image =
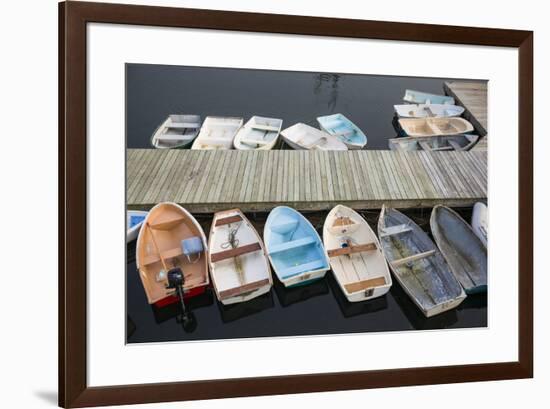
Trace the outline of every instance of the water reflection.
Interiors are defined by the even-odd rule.
[[[331,273],[327,280],[330,288],[344,317],[347,318],[368,314],[388,309],[388,304],[386,296],[378,297],[370,300],[359,302],[355,302],[353,303],[349,302]]]
[[[213,305],[214,301],[214,296],[211,289],[207,289],[204,293],[190,298],[185,301],[188,312],[192,319],[186,324],[185,331],[188,332],[192,332],[197,329],[198,323],[194,313],[195,310]],[[183,324],[181,317],[183,313],[180,303],[176,302],[162,307],[158,307],[154,305],[149,306],[153,313],[156,324],[161,324],[167,321],[172,320],[179,324]]]
[[[333,112],[336,106],[338,98],[338,85],[341,76],[339,74],[323,73],[318,74],[314,75],[314,95],[322,97],[327,96],[327,104],[328,112]]]
[[[325,295],[329,293],[329,289],[327,284],[326,279],[321,279],[314,282],[301,286],[288,288],[286,287],[278,281],[275,282],[273,287],[281,305],[285,307],[305,301],[314,297]]]
[[[248,301],[242,303],[238,303],[226,306],[219,302],[217,302],[218,306],[223,322],[226,323],[232,322],[261,312],[274,307],[274,304],[272,292],[271,291],[267,293]]]

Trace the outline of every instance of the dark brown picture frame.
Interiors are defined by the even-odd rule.
[[[74,407],[128,404],[327,391],[524,378],[533,376],[533,78],[533,32],[527,31],[370,21],[158,7],[76,2],[59,3],[59,406]],[[518,361],[512,362],[333,373],[237,379],[98,387],[87,386],[86,244],[87,187],[86,144],[86,24],[91,22],[291,34],[509,47],[519,49],[519,244],[519,304],[519,341]]]

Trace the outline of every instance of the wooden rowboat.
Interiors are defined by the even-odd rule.
[[[284,141],[292,148],[298,150],[322,150],[326,151],[337,150],[348,150],[347,146],[336,137],[313,127],[302,123],[298,123],[280,132]]]
[[[257,116],[253,116],[238,132],[234,140],[234,148],[241,150],[269,150],[274,147],[278,140],[282,125],[282,119],[270,118]]]
[[[198,115],[185,115],[176,114],[172,115],[169,115],[155,131],[151,139],[152,146],[159,149],[176,148],[184,148],[191,144],[198,134],[201,127],[201,117]]]
[[[457,307],[466,297],[463,289],[455,277],[441,253],[430,238],[419,226],[399,211],[383,206],[378,223],[378,235],[385,256],[395,277],[405,291],[426,317],[432,316]]]
[[[199,134],[193,144],[191,149],[206,149],[210,150],[215,149],[232,149],[235,136],[243,124],[243,119],[235,117],[219,117],[209,116],[204,121]]]
[[[323,241],[329,257],[333,273],[342,291],[350,302],[358,302],[382,296],[388,292],[392,284],[391,276],[377,237],[364,218],[350,208],[338,204],[328,214],[324,224],[323,233]]]
[[[412,90],[407,89],[403,98],[405,102],[417,104],[443,104],[454,105],[455,103],[454,98],[448,96],[428,93]]]
[[[487,206],[483,203],[479,202],[474,205],[473,210],[471,223],[473,230],[476,235],[483,243],[487,248],[488,232],[488,211]]]
[[[460,134],[462,135],[441,135],[429,137],[404,137],[389,139],[388,143],[391,150],[400,151],[414,151],[418,150],[431,151],[466,151],[472,148],[477,142],[480,136],[476,135]]]
[[[209,259],[210,271],[217,297],[222,304],[227,305],[250,300],[270,291],[272,284],[271,271],[262,240],[250,222],[239,209],[234,209],[215,213],[210,231],[209,246]]]
[[[347,146],[348,149],[363,149],[367,143],[367,138],[360,128],[342,114],[331,115],[318,117],[317,120],[322,130],[336,137]]]
[[[126,214],[127,220],[126,219],[127,233],[127,243],[128,243],[136,239],[146,217],[148,212],[146,211],[127,210]]]
[[[190,213],[176,203],[164,202],[156,205],[149,212],[139,233],[136,248],[136,261],[142,283],[149,303],[160,306],[178,301],[175,288],[167,288],[168,282],[167,272],[178,267],[183,271],[184,277],[183,293],[186,298],[203,293],[209,282],[207,258],[207,244],[205,235],[200,225]]]
[[[475,234],[470,225],[465,221],[453,210],[447,207],[438,205],[434,207],[431,214],[430,223],[431,231],[435,241],[449,265],[452,271],[464,289],[467,294],[483,292],[487,291],[487,249]]]
[[[463,118],[405,118],[397,120],[399,124],[408,137],[425,137],[441,135],[454,135],[472,132],[473,128],[472,124]]]
[[[287,287],[306,284],[324,277],[329,268],[329,260],[318,233],[308,220],[301,214],[292,208],[284,206],[278,206],[271,211],[264,226],[264,236],[265,244],[274,272],[282,283]]]
[[[401,104],[399,105],[394,105],[395,114],[402,118],[414,118],[437,117],[460,117],[464,112],[464,108],[456,105],[442,104]]]

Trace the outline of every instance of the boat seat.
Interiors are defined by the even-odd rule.
[[[215,227],[217,227],[233,223],[241,222],[243,220],[241,216],[237,214],[236,215],[230,216],[223,218],[217,219],[215,225]]]
[[[303,264],[286,268],[279,271],[280,276],[283,280],[299,274],[321,269],[326,266],[325,260],[321,259],[319,259]]]
[[[162,141],[180,141],[192,139],[193,135],[175,134],[162,134],[157,137],[157,140]]]
[[[314,243],[317,241],[312,237],[306,237],[301,239],[285,242],[280,244],[272,245],[269,253],[271,255],[282,252],[297,248],[306,246]]]
[[[199,123],[172,123],[168,125],[167,124],[167,128],[180,129],[184,128],[197,129],[201,127]]]
[[[377,249],[376,243],[372,242],[368,243],[356,245],[351,245],[344,247],[333,249],[327,251],[330,258],[335,257],[369,251],[373,251]]]
[[[342,132],[334,132],[335,137],[336,136],[347,137],[356,134],[356,130],[350,129],[352,130],[346,130]]]
[[[276,233],[281,234],[285,234],[289,233],[293,231],[298,227],[299,221],[293,218],[283,216],[276,219],[277,220],[270,225],[270,230]]]
[[[162,258],[162,259],[166,260],[180,256],[183,254],[181,246],[173,249],[163,251],[161,252]],[[157,254],[156,253],[154,254],[150,254],[145,256],[142,262],[143,266],[150,265],[161,261],[161,257]]]
[[[451,140],[449,140],[448,143],[450,145],[453,147],[455,151],[462,151],[463,149],[461,145],[455,141]]]
[[[243,138],[242,140],[241,138],[241,143],[248,145],[259,145],[261,146],[270,144],[273,141],[260,140],[256,140]]]
[[[231,144],[232,139],[209,137],[207,136],[202,139],[202,138],[199,140],[200,144],[209,146],[220,145],[227,145]]]
[[[401,224],[399,225],[391,226],[383,228],[383,230],[380,234],[380,237],[385,237],[389,236],[408,232],[412,231],[412,228],[405,224]]]
[[[264,125],[258,124],[254,124],[256,125],[252,125],[251,128],[254,129],[266,131],[271,132],[275,132],[279,131],[279,128],[274,126]]]
[[[261,250],[261,245],[257,242],[254,243],[234,248],[216,253],[212,253],[210,256],[211,258],[211,262],[217,262],[242,255]]]
[[[225,290],[219,292],[219,296],[220,300],[222,300],[233,297],[246,294],[259,289],[265,286],[270,284],[270,280],[268,278],[249,283],[236,287]]]
[[[411,262],[435,255],[435,249],[434,249],[421,253],[415,254],[404,258],[392,261],[391,264],[394,267],[399,267],[410,262]]]
[[[353,293],[364,290],[370,289],[381,286],[386,285],[386,281],[385,277],[378,277],[370,279],[350,283],[344,285],[344,287],[348,293]]]

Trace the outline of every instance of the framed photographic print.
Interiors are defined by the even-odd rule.
[[[59,5],[60,77],[59,198],[59,403],[63,408],[521,378],[533,376],[532,185],[533,33],[524,31],[95,3],[65,2]]]

